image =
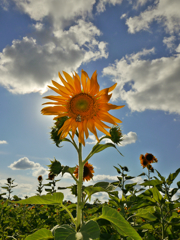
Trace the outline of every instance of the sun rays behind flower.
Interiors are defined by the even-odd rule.
[[[53,86],[47,86],[61,96],[50,96],[44,97],[55,102],[48,102],[43,104],[52,104],[55,106],[46,107],[41,110],[42,114],[47,115],[53,115],[57,116],[53,119],[57,119],[66,116],[68,118],[63,125],[59,130],[60,139],[64,139],[68,135],[69,131],[72,131],[72,137],[73,139],[77,129],[79,134],[78,140],[85,146],[84,134],[87,140],[89,135],[89,131],[93,133],[98,142],[99,140],[97,134],[97,130],[98,130],[109,136],[111,136],[109,132],[105,128],[111,128],[102,122],[107,122],[112,124],[116,126],[117,124],[122,122],[122,121],[108,113],[109,110],[121,108],[125,106],[117,106],[109,103],[112,93],[110,94],[115,88],[117,84],[115,84],[111,87],[104,89],[100,90],[100,87],[97,81],[97,75],[96,70],[90,79],[85,71],[82,70],[81,79],[77,73],[75,73],[72,78],[68,73],[64,72],[63,73],[66,79],[66,81],[59,72],[59,77],[64,85],[60,85],[60,84],[52,80]]]

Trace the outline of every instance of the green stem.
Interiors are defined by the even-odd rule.
[[[163,240],[165,236],[164,235],[164,219],[162,206],[160,206],[161,216],[162,232],[162,238]]]
[[[83,175],[84,165],[82,161],[82,145],[83,144],[79,143],[79,154],[78,152],[79,158],[79,170],[78,175],[77,192],[77,224],[76,228],[77,232],[80,228],[82,224],[82,189],[83,179]]]
[[[68,208],[62,204],[61,203],[62,208],[66,210],[71,218],[74,224],[75,224],[75,220],[72,215]]]

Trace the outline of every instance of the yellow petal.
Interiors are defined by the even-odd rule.
[[[67,89],[71,92],[74,92],[74,87],[69,84],[69,83],[65,81],[63,77],[61,76],[60,72],[58,72],[59,76],[59,77],[64,85],[66,89]],[[63,72],[64,76],[66,77],[67,75],[67,78],[70,77],[69,74],[68,74],[65,72]]]
[[[96,95],[99,91],[100,86],[99,85],[97,81],[97,72],[95,71],[92,76],[91,78],[90,87],[90,94],[92,95]]]
[[[54,106],[52,107],[46,107],[41,110],[41,113],[44,115],[58,115],[59,113],[67,111],[66,110],[66,108],[62,106]]]
[[[94,120],[93,119],[89,119],[87,122],[87,126],[89,129],[95,136],[98,142],[99,142],[99,138],[98,138],[94,123]]]
[[[64,96],[65,94],[65,98],[67,96],[72,96],[72,92],[70,91],[66,88],[61,85],[53,80],[52,81],[53,85],[57,88],[59,89],[57,90],[59,90],[61,95]]]

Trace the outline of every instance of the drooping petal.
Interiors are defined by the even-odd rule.
[[[98,142],[99,142],[99,138],[98,138],[94,123],[93,119],[89,119],[87,123],[87,126],[89,129],[95,136]]]
[[[57,113],[65,112],[66,110],[66,108],[62,106],[54,106],[52,107],[46,107],[41,110],[41,113],[44,115],[57,115]]]

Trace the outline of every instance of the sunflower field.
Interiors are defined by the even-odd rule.
[[[111,147],[118,151],[121,156],[122,154],[117,147],[123,139],[120,127],[121,120],[108,113],[109,110],[118,110],[125,106],[118,106],[108,103],[117,84],[101,90],[97,80],[96,70],[90,79],[86,72],[82,70],[81,78],[76,72],[72,77],[67,73],[63,71],[66,81],[59,72],[59,77],[63,85],[56,82],[52,81],[53,86],[48,87],[59,95],[44,97],[55,102],[43,103],[53,105],[49,107],[45,107],[40,111],[44,115],[54,115],[55,123],[51,130],[51,138],[58,148],[62,142],[66,142],[74,147],[77,152],[77,157],[78,161],[76,166],[64,166],[56,159],[52,160],[50,165],[48,165],[49,171],[48,177],[49,183],[43,184],[43,176],[37,178],[39,184],[37,190],[37,195],[23,199],[19,199],[18,196],[11,197],[12,190],[15,186],[12,179],[8,177],[6,186],[1,187],[8,192],[5,199],[6,192],[1,194],[0,207],[0,239],[4,240],[8,239],[45,240],[55,239],[56,240],[115,240],[119,239],[134,240],[176,240],[180,239],[180,196],[177,195],[180,188],[180,181],[176,182],[176,178],[180,172],[180,168],[166,177],[153,168],[152,164],[157,163],[157,159],[152,153],[141,154],[139,159],[143,168],[146,168],[147,174],[143,173],[137,176],[132,176],[128,175],[129,170],[127,166],[114,166],[118,173],[117,181],[111,182],[98,182],[94,185],[84,186],[84,181],[88,181],[92,179],[94,175],[94,166],[90,164],[90,160],[93,155]],[[85,141],[89,136],[89,131],[95,136],[97,141],[87,156],[83,160],[82,151],[82,147],[85,146]],[[57,187],[57,182],[56,177],[61,174],[62,178],[65,173],[70,174],[75,184],[67,187]],[[100,192],[105,192],[108,197],[108,201],[103,203],[97,198],[92,205],[90,204],[92,195]],[[63,189],[69,189],[78,201],[74,203],[64,200]],[[135,177],[141,177],[143,181],[140,185]],[[97,130],[105,134],[100,138],[98,137]],[[41,195],[44,186],[47,193],[46,195]],[[103,122],[114,124],[111,128]],[[106,144],[100,142],[105,139]],[[155,176],[151,176],[152,172]]]

